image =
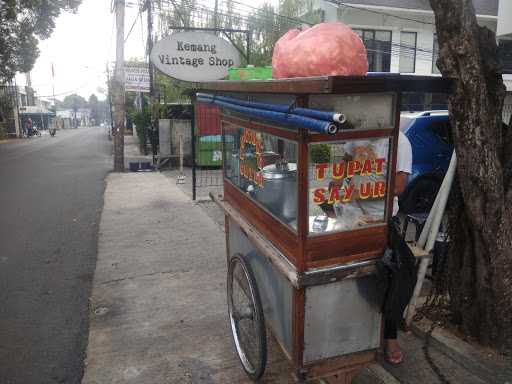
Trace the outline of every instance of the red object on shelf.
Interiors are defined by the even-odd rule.
[[[195,112],[196,116],[196,120],[197,134],[200,136],[217,135],[221,135],[220,116],[220,110],[217,105],[213,105],[202,103],[196,103]]]
[[[348,75],[361,76],[366,75],[368,68],[366,50],[359,36],[349,27],[342,23],[336,22],[318,24],[312,27],[301,30],[293,29],[289,31],[277,41],[274,49],[272,61],[272,76],[277,79],[282,78],[300,77]]]

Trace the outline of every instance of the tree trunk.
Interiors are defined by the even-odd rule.
[[[449,291],[452,305],[464,331],[481,342],[502,349],[512,349],[512,193],[510,171],[511,154],[510,135],[502,126],[501,116],[505,91],[497,58],[497,48],[494,33],[486,28],[478,26],[472,0],[429,0],[435,15],[440,52],[438,64],[443,76],[455,78],[454,90],[449,99],[450,118],[458,161],[457,171],[460,202],[453,209],[458,210],[455,216],[455,232],[449,260]]]

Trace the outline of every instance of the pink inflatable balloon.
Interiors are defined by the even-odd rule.
[[[290,30],[278,40],[274,48],[272,63],[273,78],[281,78],[335,75],[366,75],[368,68],[366,50],[359,36],[343,23],[333,22],[319,24],[301,31],[297,29]]]

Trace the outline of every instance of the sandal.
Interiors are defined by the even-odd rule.
[[[386,350],[385,355],[385,361],[392,365],[398,365],[402,363],[403,361],[403,354],[400,348],[396,348],[398,349],[390,350]]]

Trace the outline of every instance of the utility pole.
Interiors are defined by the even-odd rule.
[[[149,102],[149,109],[151,112],[151,127],[150,138],[152,150],[153,163],[155,163],[157,154],[156,139],[156,135],[157,129],[156,124],[158,124],[158,105],[155,104],[154,95],[154,68],[152,63],[150,59],[151,52],[153,47],[153,42],[152,29],[153,25],[152,10],[152,0],[146,0],[148,39],[147,43],[148,51],[147,50],[148,58],[149,80],[150,85]]]
[[[153,65],[150,59],[151,52],[153,47],[152,28],[153,27],[152,10],[152,5],[151,0],[146,0],[147,19],[148,37],[147,45],[148,63],[149,73],[150,99],[154,97],[153,70]]]
[[[114,137],[114,171],[120,172],[124,172],[124,122],[125,118],[124,91],[124,24],[125,0],[115,0],[116,24],[117,35],[116,36],[116,59],[115,72],[113,84],[115,112],[114,113],[115,124]]]
[[[214,11],[214,28],[217,29],[218,27],[218,0],[215,0]],[[218,33],[218,31],[215,31],[216,36]]]
[[[52,89],[53,103],[55,115],[53,122],[53,124],[52,124],[56,130],[56,128],[58,123],[57,116],[57,110],[55,94],[55,90],[54,86],[55,80],[54,66],[52,62],[51,66],[52,74]],[[48,126],[49,124],[49,118],[48,120]],[[49,129],[51,129],[50,126]]]
[[[114,121],[113,117],[112,100],[112,86],[109,72],[108,61],[106,64],[107,88],[107,92],[109,108],[110,118],[110,128],[108,132],[108,137],[110,141],[112,138],[112,134],[114,130]]]

